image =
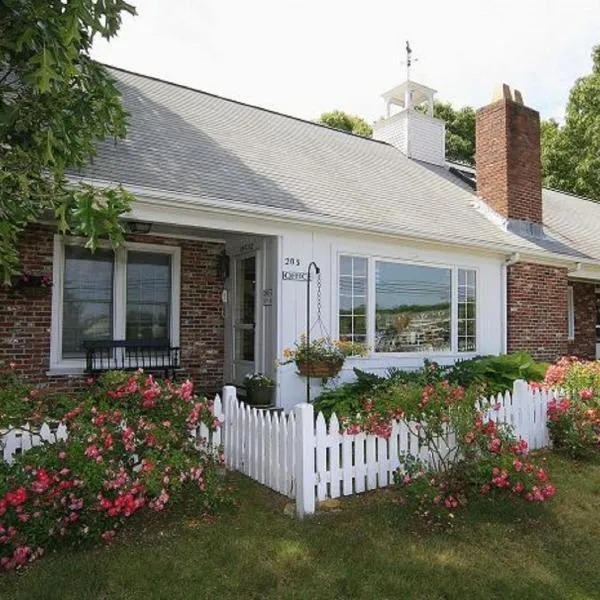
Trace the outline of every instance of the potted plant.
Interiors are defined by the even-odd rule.
[[[295,348],[284,350],[284,360],[281,364],[295,363],[301,376],[309,376],[325,380],[337,376],[348,356],[366,356],[368,347],[361,343],[349,341],[335,341],[327,337],[323,337],[308,341],[305,335],[302,335],[299,341],[295,343]]]
[[[273,392],[275,385],[275,383],[273,379],[261,373],[247,374],[244,380],[244,385],[246,392],[246,399],[248,404],[254,406],[271,406],[273,403]]]

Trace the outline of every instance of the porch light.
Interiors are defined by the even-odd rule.
[[[127,221],[127,228],[130,233],[146,234],[150,233],[152,226],[152,222],[131,221]]]
[[[226,253],[224,249],[218,257],[217,262],[217,277],[221,279],[226,279],[229,277],[230,261],[230,257]]]

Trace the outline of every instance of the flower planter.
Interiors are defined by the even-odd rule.
[[[324,379],[337,376],[341,370],[343,363],[319,361],[311,361],[309,362],[303,362],[297,363],[298,370],[300,375],[306,377],[310,376],[311,377]]]
[[[273,406],[273,394],[274,388],[259,388],[255,389],[248,387],[246,389],[246,400],[248,405],[253,406]]]
[[[53,283],[45,276],[29,275],[27,276],[22,276],[18,277],[13,280],[13,289],[23,295],[29,297],[39,297],[47,295],[50,291]]]

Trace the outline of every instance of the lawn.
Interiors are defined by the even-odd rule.
[[[398,504],[395,490],[382,491],[344,500],[342,510],[320,514],[301,523],[283,515],[284,499],[241,476],[232,476],[240,501],[239,508],[219,517],[213,524],[199,521],[192,498],[182,510],[139,523],[139,527],[105,547],[79,552],[64,552],[48,556],[22,574],[0,575],[0,599],[87,599],[313,598],[492,599],[600,598],[600,462],[581,465],[551,455],[547,463],[559,493],[546,507],[481,499],[463,510],[451,532],[427,531]]]

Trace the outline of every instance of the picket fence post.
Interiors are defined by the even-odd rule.
[[[513,384],[513,389],[512,400],[513,398],[512,409],[516,414],[516,420],[514,428],[514,432],[517,438],[525,439],[529,444],[531,424],[531,418],[530,414],[532,408],[530,398],[530,391],[528,382],[521,379],[516,379]]]
[[[296,451],[295,472],[296,512],[298,519],[315,512],[315,474],[314,459],[315,443],[314,412],[313,405],[306,403],[302,403],[294,407],[296,426]]]
[[[223,448],[223,452],[225,463],[228,467],[234,467],[233,463],[234,459],[233,455],[234,435],[236,435],[234,428],[238,425],[234,420],[234,411],[236,407],[234,406],[237,401],[237,395],[235,386],[226,385],[222,389],[222,409],[224,417],[223,425],[224,429],[222,437]]]

